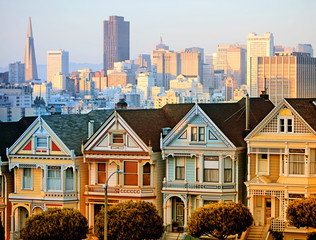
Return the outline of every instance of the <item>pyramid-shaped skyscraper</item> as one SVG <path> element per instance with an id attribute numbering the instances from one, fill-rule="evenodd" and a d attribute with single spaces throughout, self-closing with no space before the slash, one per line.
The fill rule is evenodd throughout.
<path id="1" fill-rule="evenodd" d="M 29 17 L 28 29 L 26 41 L 25 57 L 24 61 L 25 67 L 25 80 L 38 79 L 35 52 L 33 35 L 32 33 L 31 18 Z"/>

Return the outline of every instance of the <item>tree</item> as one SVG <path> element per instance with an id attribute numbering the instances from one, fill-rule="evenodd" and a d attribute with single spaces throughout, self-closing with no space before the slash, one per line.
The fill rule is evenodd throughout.
<path id="1" fill-rule="evenodd" d="M 191 215 L 188 222 L 188 233 L 192 236 L 198 238 L 204 235 L 211 237 L 215 237 L 219 239 L 227 239 L 231 235 L 240 234 L 248 228 L 253 222 L 253 218 L 248 208 L 246 208 L 243 204 L 231 202 L 227 203 L 219 202 L 221 203 L 212 203 L 194 210 Z"/>
<path id="2" fill-rule="evenodd" d="M 143 201 L 138 201 L 136 202 L 130 201 L 118 204 L 113 206 L 109 208 L 108 213 L 108 240 L 115 240 L 132 239 L 136 240 L 147 239 L 159 239 L 163 232 L 163 225 L 162 218 L 160 217 L 156 208 L 152 203 Z M 104 209 L 102 209 L 96 217 L 95 226 L 95 233 L 100 239 L 104 239 Z"/>
<path id="3" fill-rule="evenodd" d="M 57 209 L 59 208 L 53 208 L 38 214 L 34 215 L 31 217 L 27 218 L 25 225 L 21 231 L 20 238 L 24 240 L 74 240 L 85 239 L 88 232 L 88 223 L 86 218 L 77 210 L 69 208 Z"/>
<path id="4" fill-rule="evenodd" d="M 34 99 L 34 103 L 35 107 L 45 106 L 46 102 L 45 104 L 45 101 L 43 97 L 36 96 L 35 101 Z"/>
<path id="5" fill-rule="evenodd" d="M 290 202 L 287 208 L 287 218 L 290 223 L 291 224 L 298 228 L 303 227 L 309 227 L 316 228 L 316 199 L 314 198 L 306 198 L 302 199 L 297 199 L 293 201 Z M 314 239 L 315 236 L 312 232 L 309 237 L 309 239 Z"/>

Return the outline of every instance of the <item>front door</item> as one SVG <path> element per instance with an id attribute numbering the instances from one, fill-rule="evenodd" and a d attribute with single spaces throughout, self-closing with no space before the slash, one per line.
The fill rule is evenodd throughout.
<path id="1" fill-rule="evenodd" d="M 265 224 L 270 224 L 271 220 L 271 198 L 265 198 Z"/>
<path id="2" fill-rule="evenodd" d="M 184 222 L 184 204 L 182 203 L 177 202 L 176 207 L 176 221 L 181 225 L 179 226 L 183 226 Z"/>

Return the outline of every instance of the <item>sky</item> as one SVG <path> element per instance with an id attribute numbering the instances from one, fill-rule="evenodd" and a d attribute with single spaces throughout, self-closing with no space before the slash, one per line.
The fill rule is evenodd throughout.
<path id="1" fill-rule="evenodd" d="M 62 49 L 69 51 L 70 62 L 100 64 L 102 63 L 103 40 L 103 22 L 113 15 L 122 16 L 130 23 L 130 53 L 131 59 L 136 59 L 139 53 L 149 54 L 154 45 L 158 44 L 161 34 L 165 44 L 169 46 L 171 50 L 179 51 L 189 47 L 203 47 L 206 54 L 216 52 L 217 44 L 246 44 L 248 33 L 255 32 L 260 35 L 269 32 L 273 33 L 275 45 L 291 46 L 295 47 L 299 43 L 311 43 L 316 50 L 316 0 L 310 0 L 157 0 L 52 0 L 0 0 L 0 67 L 7 67 L 11 63 L 24 60 L 28 18 L 31 16 L 37 64 L 46 64 L 46 51 Z"/>

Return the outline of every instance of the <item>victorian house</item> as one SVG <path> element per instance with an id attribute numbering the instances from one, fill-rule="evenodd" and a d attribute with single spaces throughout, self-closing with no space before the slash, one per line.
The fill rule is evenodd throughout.
<path id="1" fill-rule="evenodd" d="M 193 105 L 187 105 L 183 106 L 175 105 L 167 105 L 160 109 L 134 110 L 117 110 L 112 114 L 83 146 L 84 163 L 87 163 L 89 171 L 88 182 L 85 189 L 86 215 L 89 221 L 89 226 L 94 226 L 94 220 L 96 215 L 104 204 L 104 190 L 103 186 L 105 181 L 109 179 L 107 188 L 108 204 L 111 205 L 130 200 L 136 201 L 139 200 L 149 201 L 156 205 L 159 212 L 162 216 L 162 193 L 161 195 L 162 182 L 165 172 L 165 162 L 161 159 L 160 140 L 160 135 L 164 128 L 172 128 L 180 121 Z M 121 169 L 123 173 L 114 173 Z"/>
<path id="2" fill-rule="evenodd" d="M 245 98 L 235 103 L 195 104 L 187 113 L 167 135 L 162 137 L 161 144 L 163 160 L 166 162 L 166 176 L 163 182 L 163 207 L 164 225 L 169 225 L 175 221 L 186 227 L 191 212 L 195 209 L 209 203 L 219 201 L 245 201 L 245 187 L 243 183 L 245 179 L 246 171 L 246 152 L 247 154 L 246 144 L 243 139 L 246 133 L 253 128 L 273 109 L 274 105 L 268 100 L 261 98 Z"/>
<path id="3" fill-rule="evenodd" d="M 83 199 L 84 184 L 86 184 L 88 175 L 87 168 L 83 162 L 81 150 L 82 141 L 88 139 L 88 134 L 92 135 L 93 131 L 109 116 L 112 111 L 93 111 L 88 114 L 82 115 L 62 115 L 44 116 L 36 118 L 7 151 L 8 163 L 8 167 L 14 176 L 14 183 L 13 190 L 9 195 L 9 199 L 12 205 L 9 215 L 11 215 L 11 239 L 18 239 L 20 229 L 24 226 L 26 218 L 52 207 L 68 207 L 77 209 L 84 213 L 85 205 Z M 93 121 L 95 129 L 90 126 Z"/>
<path id="4" fill-rule="evenodd" d="M 11 209 L 12 205 L 7 196 L 14 191 L 14 177 L 13 173 L 9 171 L 8 164 L 8 160 L 6 152 L 6 148 L 10 147 L 20 136 L 32 123 L 35 119 L 35 117 L 31 117 L 29 118 L 24 118 L 17 122 L 0 122 L 0 183 L 0 216 L 1 222 L 5 230 L 5 239 L 10 239 L 11 221 L 10 214 L 11 216 Z"/>
<path id="5" fill-rule="evenodd" d="M 309 197 L 316 197 L 316 99 L 284 99 L 278 106 L 273 109 L 245 139 L 248 146 L 248 178 L 246 183 L 248 196 L 248 205 L 254 217 L 254 225 L 261 226 L 277 231 L 282 231 L 285 235 L 285 240 L 294 239 L 306 239 L 306 235 L 307 229 L 298 229 L 288 224 L 286 217 L 286 211 L 288 203 L 294 199 Z"/>

